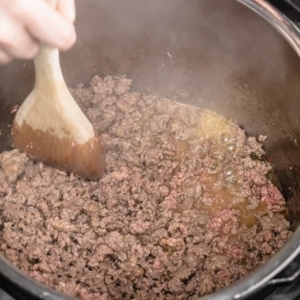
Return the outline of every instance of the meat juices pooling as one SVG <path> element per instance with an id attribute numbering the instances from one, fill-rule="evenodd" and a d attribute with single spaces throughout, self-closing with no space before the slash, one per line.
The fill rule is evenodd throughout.
<path id="1" fill-rule="evenodd" d="M 0 154 L 1 173 L 0 208 L 0 252 L 18 267 L 37 280 L 65 293 L 85 299 L 191 299 L 220 289 L 245 276 L 267 261 L 290 237 L 289 223 L 284 216 L 286 205 L 280 191 L 266 178 L 271 170 L 270 164 L 262 159 L 264 152 L 260 143 L 253 137 L 246 137 L 245 132 L 232 122 L 213 112 L 180 105 L 169 100 L 130 91 L 131 80 L 124 77 L 107 77 L 103 79 L 96 76 L 87 88 L 81 84 L 70 90 L 105 142 L 107 150 L 107 170 L 104 177 L 98 182 L 89 182 L 39 163 L 35 164 L 25 155 L 15 150 Z M 263 141 L 265 137 L 260 135 L 259 140 Z"/>

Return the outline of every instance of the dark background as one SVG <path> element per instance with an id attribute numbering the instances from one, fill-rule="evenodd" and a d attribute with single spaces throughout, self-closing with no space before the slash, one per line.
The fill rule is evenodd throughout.
<path id="1" fill-rule="evenodd" d="M 273 4 L 275 6 L 280 10 L 285 13 L 285 15 L 291 19 L 291 20 L 296 22 L 300 22 L 300 0 L 269 0 L 269 2 Z"/>

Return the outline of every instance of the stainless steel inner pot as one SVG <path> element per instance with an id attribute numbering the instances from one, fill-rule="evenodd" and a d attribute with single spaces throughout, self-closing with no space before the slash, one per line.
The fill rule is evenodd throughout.
<path id="1" fill-rule="evenodd" d="M 71 86 L 81 82 L 87 84 L 93 75 L 97 74 L 101 76 L 126 74 L 134 80 L 133 90 L 166 96 L 174 100 L 213 110 L 229 118 L 231 117 L 251 135 L 265 134 L 269 136 L 264 146 L 270 157 L 281 184 L 284 195 L 288 202 L 289 214 L 295 233 L 288 243 L 265 265 L 246 278 L 219 292 L 202 299 L 239 299 L 257 290 L 263 286 L 290 262 L 300 251 L 300 231 L 298 227 L 300 219 L 300 171 L 300 117 L 300 60 L 296 52 L 300 53 L 299 32 L 290 22 L 263 0 L 185 0 L 77 0 L 77 17 L 78 43 L 72 50 L 61 57 L 63 70 L 67 83 Z M 1 151 L 10 148 L 10 127 L 13 117 L 11 110 L 15 104 L 20 104 L 32 89 L 34 78 L 32 62 L 15 62 L 0 69 L 0 107 Z M 27 283 L 39 299 L 63 299 L 59 295 L 23 277 L 4 260 L 0 258 L 0 270 L 8 279 L 12 278 L 20 285 Z"/>

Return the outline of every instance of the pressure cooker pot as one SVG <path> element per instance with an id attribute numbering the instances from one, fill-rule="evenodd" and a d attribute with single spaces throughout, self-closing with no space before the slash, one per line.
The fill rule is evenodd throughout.
<path id="1" fill-rule="evenodd" d="M 189 1 L 173 0 L 87 0 L 83 1 L 77 0 L 77 20 L 78 42 L 72 50 L 61 55 L 62 69 L 68 85 L 73 86 L 79 82 L 87 84 L 94 75 L 104 76 L 125 74 L 133 80 L 135 91 L 155 94 L 161 97 L 167 97 L 178 102 L 212 110 L 228 118 L 233 118 L 250 136 L 267 135 L 265 150 L 270 158 L 288 206 L 288 218 L 292 225 L 294 233 L 287 243 L 264 265 L 245 278 L 222 290 L 202 298 L 211 300 L 242 299 L 262 289 L 300 253 L 300 150 L 300 58 L 300 32 L 297 26 L 288 19 L 271 4 L 263 0 L 193 0 Z M 21 103 L 32 89 L 34 81 L 33 63 L 18 61 L 6 66 L 1 66 L 0 79 L 0 151 L 11 149 L 11 126 L 13 118 L 12 108 Z M 0 286 L 15 299 L 72 299 L 34 281 L 15 268 L 5 258 L 0 257 Z"/>

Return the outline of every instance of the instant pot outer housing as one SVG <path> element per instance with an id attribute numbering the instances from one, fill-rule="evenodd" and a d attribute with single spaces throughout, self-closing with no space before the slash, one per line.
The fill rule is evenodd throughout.
<path id="1" fill-rule="evenodd" d="M 212 300 L 242 299 L 262 289 L 273 281 L 277 274 L 293 261 L 300 251 L 300 193 L 300 60 L 298 56 L 300 52 L 299 29 L 265 0 L 186 0 L 77 0 L 77 19 L 78 41 L 74 48 L 61 56 L 62 66 L 67 83 L 71 86 L 81 82 L 87 84 L 94 75 L 126 75 L 134 81 L 133 90 L 164 96 L 177 101 L 212 110 L 234 120 L 251 135 L 267 134 L 268 138 L 264 145 L 279 179 L 283 193 L 288 203 L 288 216 L 294 230 L 294 235 L 270 261 L 242 280 L 218 292 L 202 298 Z M 12 108 L 24 100 L 33 87 L 34 75 L 32 62 L 18 62 L 0 68 L 0 129 L 1 151 L 11 149 L 10 131 L 13 118 Z M 2 257 L 0 257 L 0 286 L 16 299 L 75 299 L 55 292 L 27 277 Z"/>

